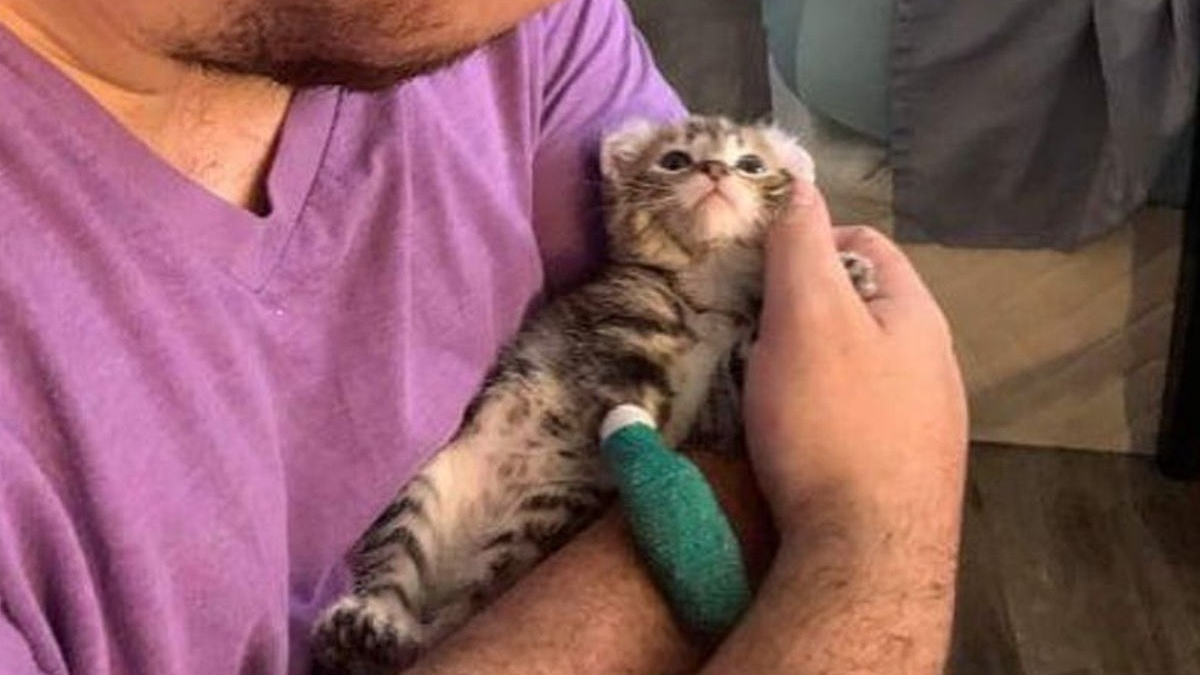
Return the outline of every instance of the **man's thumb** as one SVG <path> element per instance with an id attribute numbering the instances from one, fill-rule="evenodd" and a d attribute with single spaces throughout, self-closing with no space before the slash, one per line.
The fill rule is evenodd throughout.
<path id="1" fill-rule="evenodd" d="M 833 305 L 844 301 L 844 295 L 855 293 L 838 256 L 833 228 L 825 201 L 816 187 L 805 181 L 799 181 L 788 214 L 768 229 L 765 245 L 764 331 L 770 329 L 767 325 L 773 316 L 787 316 L 799 312 L 816 312 L 823 314 Z"/>

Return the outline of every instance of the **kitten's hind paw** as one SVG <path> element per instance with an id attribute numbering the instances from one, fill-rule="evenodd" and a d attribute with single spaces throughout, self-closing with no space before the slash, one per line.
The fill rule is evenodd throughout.
<path id="1" fill-rule="evenodd" d="M 418 623 L 406 612 L 396 613 L 385 598 L 351 595 L 343 598 L 331 607 L 317 623 L 312 642 L 312 652 L 315 664 L 314 675 L 393 675 L 412 665 L 420 652 L 420 643 L 417 637 Z"/>
<path id="2" fill-rule="evenodd" d="M 843 265 L 860 297 L 870 300 L 878 291 L 874 263 L 868 258 L 857 253 L 844 251 L 839 253 Z"/>

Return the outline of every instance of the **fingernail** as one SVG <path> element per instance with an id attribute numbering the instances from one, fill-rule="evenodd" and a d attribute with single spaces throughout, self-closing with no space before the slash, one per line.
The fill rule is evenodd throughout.
<path id="1" fill-rule="evenodd" d="M 812 183 L 803 179 L 795 181 L 794 192 L 794 202 L 799 205 L 806 206 L 812 205 L 816 200 L 816 188 Z"/>

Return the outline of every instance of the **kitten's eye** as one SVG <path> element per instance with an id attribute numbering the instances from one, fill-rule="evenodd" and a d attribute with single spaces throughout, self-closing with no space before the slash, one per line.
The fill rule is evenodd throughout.
<path id="1" fill-rule="evenodd" d="M 738 171 L 750 175 L 759 175 L 766 172 L 767 168 L 764 161 L 757 155 L 749 154 L 743 156 L 737 160 L 735 166 Z"/>
<path id="2" fill-rule="evenodd" d="M 693 165 L 693 158 L 687 153 L 676 149 L 665 154 L 659 161 L 659 167 L 667 171 L 676 172 L 689 168 Z"/>

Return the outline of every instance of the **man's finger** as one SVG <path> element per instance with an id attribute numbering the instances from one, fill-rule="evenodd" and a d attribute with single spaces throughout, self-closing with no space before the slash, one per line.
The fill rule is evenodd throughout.
<path id="1" fill-rule="evenodd" d="M 906 256 L 894 242 L 874 228 L 867 226 L 837 227 L 834 232 L 835 245 L 839 251 L 853 252 L 869 259 L 874 265 L 875 276 L 879 289 L 876 297 L 899 296 L 908 296 L 926 293 L 925 288 L 917 273 Z"/>
<path id="2" fill-rule="evenodd" d="M 838 250 L 855 252 L 871 260 L 874 265 L 877 291 L 869 300 L 868 305 L 873 316 L 884 326 L 910 313 L 907 308 L 915 304 L 935 303 L 933 297 L 908 258 L 894 242 L 873 228 L 862 226 L 837 228 L 834 237 Z"/>
<path id="3" fill-rule="evenodd" d="M 803 181 L 797 184 L 796 191 L 789 213 L 778 223 L 771 226 L 767 232 L 765 261 L 764 332 L 772 316 L 816 313 L 822 315 L 854 293 L 837 253 L 834 231 L 824 199 L 814 186 Z"/>

